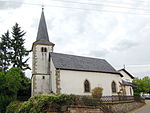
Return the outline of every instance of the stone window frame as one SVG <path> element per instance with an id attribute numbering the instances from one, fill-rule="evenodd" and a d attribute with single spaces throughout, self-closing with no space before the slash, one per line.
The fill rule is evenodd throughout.
<path id="1" fill-rule="evenodd" d="M 47 52 L 47 48 L 45 47 L 41 47 L 41 52 Z"/>
<path id="2" fill-rule="evenodd" d="M 86 79 L 84 80 L 84 93 L 90 93 L 91 92 L 91 84 L 90 84 L 90 81 Z M 85 84 L 85 83 L 88 83 L 88 84 Z M 88 88 L 87 90 L 86 88 Z M 87 87 L 87 86 L 89 86 Z M 86 86 L 87 85 L 87 86 Z"/>
<path id="3" fill-rule="evenodd" d="M 132 91 L 132 87 L 130 87 L 130 95 L 132 96 L 133 95 Z"/>
<path id="4" fill-rule="evenodd" d="M 117 85 L 115 81 L 112 81 L 111 86 L 112 93 L 117 93 Z"/>

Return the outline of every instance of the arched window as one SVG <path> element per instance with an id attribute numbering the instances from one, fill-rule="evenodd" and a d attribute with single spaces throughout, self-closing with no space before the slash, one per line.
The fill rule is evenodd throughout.
<path id="1" fill-rule="evenodd" d="M 42 46 L 41 51 L 42 52 L 44 52 L 44 48 Z"/>
<path id="2" fill-rule="evenodd" d="M 85 80 L 84 85 L 84 92 L 90 92 L 90 84 L 88 80 Z"/>
<path id="3" fill-rule="evenodd" d="M 44 52 L 47 52 L 47 48 L 44 48 Z"/>
<path id="4" fill-rule="evenodd" d="M 47 52 L 47 48 L 43 47 L 41 48 L 41 52 Z"/>
<path id="5" fill-rule="evenodd" d="M 116 93 L 116 83 L 113 81 L 111 85 L 112 89 L 112 93 Z"/>

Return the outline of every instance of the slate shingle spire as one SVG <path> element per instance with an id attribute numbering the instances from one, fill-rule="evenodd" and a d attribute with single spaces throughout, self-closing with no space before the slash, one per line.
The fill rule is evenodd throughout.
<path id="1" fill-rule="evenodd" d="M 53 43 L 49 41 L 49 36 L 48 35 L 46 23 L 44 13 L 43 9 L 44 10 L 42 7 L 42 11 L 39 25 L 38 30 L 36 41 L 35 40 L 34 44 L 43 44 L 55 46 L 54 45 Z"/>

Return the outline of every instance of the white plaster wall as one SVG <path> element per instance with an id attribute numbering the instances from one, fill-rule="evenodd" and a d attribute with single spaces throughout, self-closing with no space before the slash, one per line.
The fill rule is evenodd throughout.
<path id="1" fill-rule="evenodd" d="M 124 80 L 130 82 L 134 81 L 133 80 L 127 73 L 122 70 L 120 71 L 119 72 L 123 75 L 122 80 Z M 133 96 L 134 92 L 132 87 L 130 86 L 125 86 L 126 91 L 126 95 Z M 131 87 L 131 91 L 130 93 L 130 89 Z M 132 95 L 131 93 L 132 91 Z"/>
<path id="2" fill-rule="evenodd" d="M 34 91 L 34 95 L 43 94 L 49 94 L 50 92 L 50 86 L 49 88 L 50 84 L 49 78 L 50 76 L 45 75 L 34 75 L 35 79 L 34 83 L 35 81 L 35 89 L 33 89 Z M 43 80 L 43 76 L 45 77 Z"/>
<path id="3" fill-rule="evenodd" d="M 118 93 L 120 89 L 119 85 L 120 87 L 119 81 L 121 81 L 121 79 L 120 75 L 116 74 L 103 73 L 91 72 L 77 71 L 61 70 L 60 71 L 60 81 L 61 93 L 68 94 L 85 95 L 91 95 L 91 93 L 85 93 L 84 90 L 84 82 L 86 79 L 90 81 L 91 89 L 95 88 L 96 87 L 102 87 L 103 89 L 103 96 L 109 96 L 113 95 L 112 92 L 111 85 L 112 81 L 115 81 L 117 86 L 117 91 Z"/>
<path id="4" fill-rule="evenodd" d="M 37 60 L 33 62 L 37 62 L 34 64 L 36 65 L 35 68 L 35 73 L 44 74 L 49 74 L 50 70 L 49 71 L 50 66 L 49 68 L 49 62 L 48 64 L 49 60 L 49 52 L 53 51 L 52 50 L 52 47 L 47 45 L 36 45 L 34 46 L 35 50 L 32 52 L 35 52 L 35 55 Z M 46 47 L 47 48 L 47 52 L 41 52 L 41 48 L 43 47 Z M 35 60 L 34 58 L 33 60 Z"/>
<path id="5" fill-rule="evenodd" d="M 39 45 L 34 45 L 33 48 L 32 67 L 33 65 L 32 71 L 33 69 L 32 74 L 32 95 L 45 94 L 49 94 L 51 90 L 50 81 L 51 83 L 50 79 L 51 81 L 50 76 L 50 67 L 49 56 L 49 52 L 53 51 L 52 50 L 52 46 L 47 45 L 43 45 L 37 44 Z M 42 52 L 41 49 L 42 47 L 47 48 L 47 52 Z"/>
<path id="6" fill-rule="evenodd" d="M 51 76 L 51 82 L 52 90 L 55 94 L 56 92 L 56 68 L 55 68 L 51 57 L 50 63 L 51 65 L 50 64 Z"/>
<path id="7" fill-rule="evenodd" d="M 123 76 L 122 79 L 129 82 L 132 82 L 133 80 L 129 75 L 122 70 L 118 72 L 120 72 Z"/>
<path id="8" fill-rule="evenodd" d="M 133 90 L 131 86 L 125 86 L 126 91 L 126 95 L 129 96 L 133 96 Z M 131 91 L 130 93 L 130 89 L 131 87 Z M 131 93 L 132 91 L 132 95 Z"/>

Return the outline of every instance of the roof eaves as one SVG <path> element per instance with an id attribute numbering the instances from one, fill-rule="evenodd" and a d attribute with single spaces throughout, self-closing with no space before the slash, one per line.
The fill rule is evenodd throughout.
<path id="1" fill-rule="evenodd" d="M 134 78 L 129 72 L 124 69 L 120 69 L 119 71 L 118 69 L 118 73 L 120 71 L 125 71 L 123 72 L 127 73 L 133 80 Z"/>
<path id="2" fill-rule="evenodd" d="M 121 76 L 122 78 L 122 75 L 120 73 L 116 72 L 111 72 L 99 71 L 87 70 L 83 70 L 71 69 L 62 68 L 58 68 L 54 65 L 56 69 L 61 70 L 66 70 L 77 71 L 90 72 L 95 72 L 104 73 L 117 74 Z"/>

